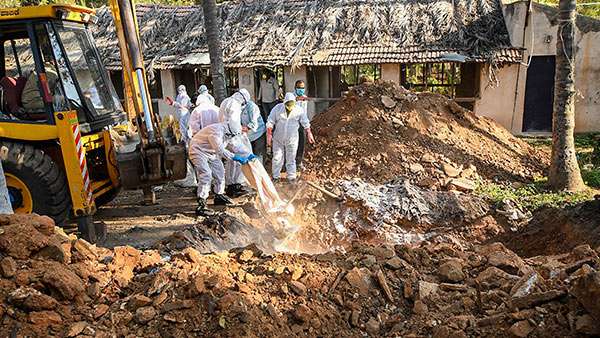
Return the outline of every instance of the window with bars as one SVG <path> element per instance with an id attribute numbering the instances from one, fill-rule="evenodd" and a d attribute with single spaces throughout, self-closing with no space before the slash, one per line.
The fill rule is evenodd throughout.
<path id="1" fill-rule="evenodd" d="M 456 97 L 456 87 L 461 85 L 462 76 L 461 75 L 461 68 L 460 64 L 452 63 L 425 63 L 423 64 L 408 64 L 402 66 L 402 85 L 410 89 L 417 91 L 429 91 L 442 94 L 451 97 Z"/>
<path id="2" fill-rule="evenodd" d="M 364 80 L 371 81 L 379 80 L 381 77 L 381 64 L 366 64 L 364 65 L 357 65 L 341 66 L 341 70 L 342 84 L 346 86 L 353 86 L 359 84 Z M 343 88 L 343 91 L 347 90 L 347 88 Z"/>

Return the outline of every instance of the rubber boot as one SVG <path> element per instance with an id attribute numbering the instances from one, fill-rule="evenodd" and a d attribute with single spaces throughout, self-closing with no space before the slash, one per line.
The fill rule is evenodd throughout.
<path id="1" fill-rule="evenodd" d="M 214 197 L 214 205 L 230 205 L 234 203 L 228 196 L 220 194 L 216 194 Z"/>
<path id="2" fill-rule="evenodd" d="M 196 215 L 199 216 L 207 217 L 212 216 L 216 213 L 215 212 L 207 207 L 207 204 L 206 199 L 198 198 L 197 203 L 198 201 L 198 206 L 196 210 Z"/>
<path id="3" fill-rule="evenodd" d="M 253 193 L 253 190 L 244 186 L 244 185 L 238 183 L 236 184 L 232 184 L 227 186 L 226 188 L 226 192 L 227 196 L 234 198 L 243 196 L 248 195 Z"/>

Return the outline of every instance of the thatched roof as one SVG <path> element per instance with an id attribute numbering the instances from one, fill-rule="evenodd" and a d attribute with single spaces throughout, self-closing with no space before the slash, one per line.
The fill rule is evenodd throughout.
<path id="1" fill-rule="evenodd" d="M 329 65 L 442 61 L 448 53 L 457 53 L 467 57 L 467 61 L 488 62 L 520 62 L 522 51 L 511 47 L 499 0 L 244 0 L 219 4 L 220 24 L 226 67 L 249 67 L 263 65 Z M 137 12 L 146 60 L 155 68 L 182 68 L 209 63 L 201 7 L 193 6 L 174 7 L 155 5 L 137 5 Z M 95 34 L 102 56 L 109 67 L 119 67 L 119 55 L 110 12 L 106 7 L 98 11 L 99 19 Z"/>

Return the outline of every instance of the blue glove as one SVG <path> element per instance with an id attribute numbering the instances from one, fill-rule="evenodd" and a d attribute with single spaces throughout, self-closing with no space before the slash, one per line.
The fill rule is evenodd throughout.
<path id="1" fill-rule="evenodd" d="M 257 156 L 253 154 L 249 154 L 251 155 L 248 155 L 247 160 L 249 162 L 257 158 Z"/>
<path id="2" fill-rule="evenodd" d="M 237 162 L 238 162 L 243 165 L 248 163 L 248 158 L 243 156 L 239 155 L 236 154 L 232 159 Z"/>

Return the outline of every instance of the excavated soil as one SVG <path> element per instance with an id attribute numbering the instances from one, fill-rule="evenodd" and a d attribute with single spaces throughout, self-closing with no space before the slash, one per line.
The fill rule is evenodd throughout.
<path id="1" fill-rule="evenodd" d="M 548 153 L 536 149 L 516 138 L 507 130 L 489 118 L 478 116 L 439 94 L 410 92 L 393 83 L 384 82 L 354 87 L 348 95 L 328 110 L 314 118 L 312 126 L 318 138 L 315 146 L 307 155 L 308 175 L 320 179 L 350 179 L 361 178 L 369 182 L 382 183 L 398 177 L 408 177 L 413 183 L 432 188 L 446 187 L 453 178 L 496 180 L 528 182 L 545 171 L 549 163 Z"/>
<path id="2" fill-rule="evenodd" d="M 133 337 L 173 337 L 196 336 L 227 337 L 289 336 L 358 337 L 370 336 L 435 337 L 550 337 L 577 337 L 600 334 L 600 302 L 600 260 L 596 251 L 586 245 L 578 246 L 567 254 L 523 259 L 499 243 L 479 246 L 468 242 L 442 240 L 421 242 L 415 245 L 366 245 L 354 241 L 346 253 L 334 252 L 318 255 L 266 254 L 254 246 L 204 255 L 192 248 L 166 248 L 142 251 L 126 246 L 104 249 L 90 244 L 53 226 L 49 217 L 29 216 L 0 216 L 0 336 Z"/>
<path id="3" fill-rule="evenodd" d="M 528 224 L 516 233 L 508 233 L 496 239 L 502 241 L 512 250 L 525 257 L 558 254 L 568 252 L 578 245 L 587 244 L 593 247 L 600 247 L 600 200 L 595 200 L 564 209 L 548 208 L 536 211 Z"/>

